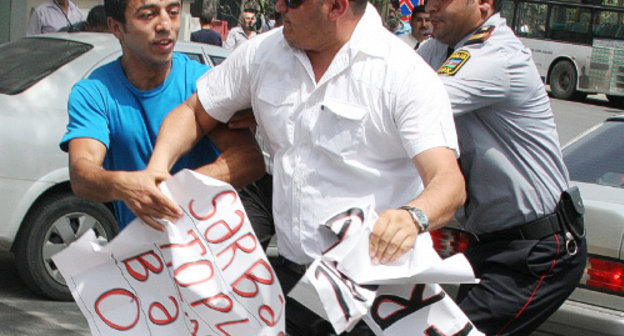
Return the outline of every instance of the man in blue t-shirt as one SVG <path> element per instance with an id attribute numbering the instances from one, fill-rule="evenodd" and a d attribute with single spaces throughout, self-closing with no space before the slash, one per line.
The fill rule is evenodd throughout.
<path id="1" fill-rule="evenodd" d="M 68 103 L 69 121 L 66 133 L 60 144 L 62 149 L 69 152 L 71 182 L 72 188 L 77 195 L 96 201 L 113 201 L 121 229 L 137 216 L 156 229 L 162 230 L 162 226 L 153 218 L 175 219 L 182 215 L 181 209 L 159 191 L 154 184 L 170 177 L 169 173 L 146 170 L 161 123 L 173 108 L 182 103 L 196 91 L 195 81 L 209 68 L 172 51 L 180 28 L 180 2 L 173 0 L 151 2 L 146 6 L 142 0 L 105 0 L 105 7 L 110 30 L 119 39 L 122 49 L 122 57 L 95 70 L 90 77 L 77 83 L 72 90 Z M 170 169 L 172 173 L 184 168 L 189 168 L 240 187 L 259 178 L 264 172 L 263 158 L 249 130 L 234 131 L 222 126 L 198 143 Z"/>

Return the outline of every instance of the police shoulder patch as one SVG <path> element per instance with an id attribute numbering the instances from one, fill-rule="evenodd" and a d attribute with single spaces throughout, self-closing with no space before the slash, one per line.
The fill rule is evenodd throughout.
<path id="1" fill-rule="evenodd" d="M 465 50 L 460 50 L 454 52 L 437 71 L 438 74 L 452 76 L 456 74 L 459 70 L 467 61 L 470 57 L 470 53 Z"/>
<path id="2" fill-rule="evenodd" d="M 495 28 L 495 26 L 493 25 L 489 25 L 487 26 L 483 26 L 481 27 L 471 36 L 469 38 L 465 43 L 464 45 L 474 44 L 481 43 L 485 42 L 491 35 Z"/>

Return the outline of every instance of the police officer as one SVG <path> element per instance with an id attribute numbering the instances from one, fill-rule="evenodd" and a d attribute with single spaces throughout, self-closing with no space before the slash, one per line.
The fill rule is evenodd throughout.
<path id="1" fill-rule="evenodd" d="M 475 236 L 466 254 L 481 282 L 477 285 L 461 288 L 457 302 L 477 327 L 488 335 L 528 335 L 562 304 L 576 286 L 583 272 L 586 261 L 586 248 L 582 223 L 583 208 L 577 189 L 570 189 L 567 171 L 562 159 L 556 128 L 548 97 L 528 49 L 518 40 L 499 13 L 502 0 L 428 0 L 426 7 L 430 11 L 434 38 L 417 51 L 438 73 L 444 83 L 452 103 L 461 150 L 460 165 L 467 182 L 467 202 L 457 217 L 464 228 Z"/>

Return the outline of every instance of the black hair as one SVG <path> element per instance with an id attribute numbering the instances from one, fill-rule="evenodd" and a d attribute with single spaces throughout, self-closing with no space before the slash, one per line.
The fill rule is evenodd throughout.
<path id="1" fill-rule="evenodd" d="M 107 17 L 111 17 L 115 20 L 123 24 L 126 24 L 125 12 L 128 4 L 128 0 L 104 0 L 104 4 L 106 15 Z"/>
<path id="2" fill-rule="evenodd" d="M 88 15 L 86 21 L 90 27 L 107 27 L 106 13 L 105 9 L 103 5 L 95 5 L 88 13 Z"/>
<path id="3" fill-rule="evenodd" d="M 419 13 L 426 13 L 426 10 L 425 5 L 420 5 L 413 8 L 412 14 Z"/>
<path id="4" fill-rule="evenodd" d="M 207 12 L 203 12 L 200 16 L 199 19 L 201 25 L 210 24 L 211 24 L 212 21 L 214 17 L 211 13 Z"/>
<path id="5" fill-rule="evenodd" d="M 366 6 L 368 2 L 368 0 L 351 0 L 349 1 L 353 2 L 353 6 L 354 13 L 358 14 L 363 14 L 366 8 Z"/>
<path id="6" fill-rule="evenodd" d="M 255 15 L 259 12 L 254 8 L 246 8 L 241 12 L 246 13 L 244 12 L 253 13 Z"/>

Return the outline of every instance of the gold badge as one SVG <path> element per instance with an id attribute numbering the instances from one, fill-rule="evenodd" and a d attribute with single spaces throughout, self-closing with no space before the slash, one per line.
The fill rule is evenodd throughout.
<path id="1" fill-rule="evenodd" d="M 437 73 L 444 75 L 452 76 L 458 72 L 461 67 L 465 64 L 470 57 L 470 53 L 465 50 L 460 50 L 454 52 L 438 70 Z"/>

